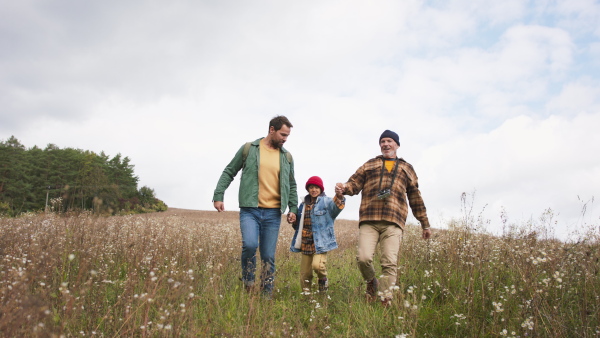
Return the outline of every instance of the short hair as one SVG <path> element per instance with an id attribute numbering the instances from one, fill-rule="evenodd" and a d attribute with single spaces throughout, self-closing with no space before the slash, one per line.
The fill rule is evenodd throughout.
<path id="1" fill-rule="evenodd" d="M 271 127 L 274 127 L 274 130 L 277 131 L 281 129 L 283 125 L 285 125 L 289 128 L 292 128 L 293 126 L 289 120 L 284 116 L 279 115 L 271 119 L 271 120 L 269 124 L 269 131 Z"/>

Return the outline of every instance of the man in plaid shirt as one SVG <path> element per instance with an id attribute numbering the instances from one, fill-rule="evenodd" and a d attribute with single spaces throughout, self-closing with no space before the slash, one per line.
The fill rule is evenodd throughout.
<path id="1" fill-rule="evenodd" d="M 374 300 L 378 294 L 384 306 L 389 306 L 391 298 L 391 292 L 396 283 L 398 254 L 402 238 L 409 205 L 416 219 L 421 223 L 423 239 L 430 239 L 431 232 L 425 206 L 419 190 L 417 176 L 412 166 L 396 154 L 400 146 L 398 135 L 393 131 L 385 130 L 380 137 L 379 142 L 382 155 L 369 160 L 359 168 L 349 179 L 347 183 L 337 183 L 336 191 L 350 196 L 359 194 L 362 190 L 361 203 L 359 213 L 359 237 L 357 261 L 361 273 L 367 284 L 366 292 L 369 299 Z M 373 264 L 373 258 L 378 242 L 382 251 L 381 264 L 383 277 L 379 280 L 375 277 L 375 270 Z"/>

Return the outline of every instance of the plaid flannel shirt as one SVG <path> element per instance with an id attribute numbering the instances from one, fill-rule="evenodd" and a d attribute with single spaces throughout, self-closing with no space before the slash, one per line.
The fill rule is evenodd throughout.
<path id="1" fill-rule="evenodd" d="M 403 228 L 405 224 L 409 205 L 416 219 L 420 222 L 423 229 L 430 228 L 425 206 L 418 187 L 418 178 L 412 166 L 401 158 L 397 159 L 397 173 L 391 188 L 393 169 L 391 173 L 384 168 L 380 188 L 380 179 L 384 165 L 383 156 L 380 155 L 366 162 L 352 175 L 346 184 L 346 194 L 351 196 L 362 192 L 362 196 L 359 214 L 359 223 L 366 221 L 386 221 L 394 223 Z M 385 199 L 378 199 L 377 196 L 380 190 L 390 188 L 391 195 Z"/>

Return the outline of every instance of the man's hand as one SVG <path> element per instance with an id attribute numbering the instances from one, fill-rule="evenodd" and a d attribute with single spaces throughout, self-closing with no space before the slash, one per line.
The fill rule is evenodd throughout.
<path id="1" fill-rule="evenodd" d="M 288 213 L 287 217 L 287 221 L 289 224 L 293 224 L 296 220 L 296 214 L 294 213 Z"/>
<path id="2" fill-rule="evenodd" d="M 337 183 L 335 189 L 336 196 L 337 195 L 344 195 L 342 194 L 346 191 L 346 187 L 344 183 Z"/>
<path id="3" fill-rule="evenodd" d="M 423 229 L 422 238 L 426 240 L 430 239 L 431 235 L 431 229 L 429 228 L 425 229 Z"/>
<path id="4" fill-rule="evenodd" d="M 344 184 L 340 183 L 337 183 L 335 187 L 335 193 L 337 198 L 341 200 L 345 199 L 344 198 L 343 193 L 345 190 Z"/>
<path id="5" fill-rule="evenodd" d="M 224 210 L 224 205 L 223 201 L 214 201 L 214 205 L 215 209 L 219 212 L 223 212 L 225 209 Z"/>

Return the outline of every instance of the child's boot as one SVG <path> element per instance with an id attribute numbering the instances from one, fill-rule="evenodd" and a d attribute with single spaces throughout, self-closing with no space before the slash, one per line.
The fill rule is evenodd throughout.
<path id="1" fill-rule="evenodd" d="M 328 281 L 327 277 L 323 277 L 318 280 L 319 292 L 327 292 L 328 290 Z"/>

